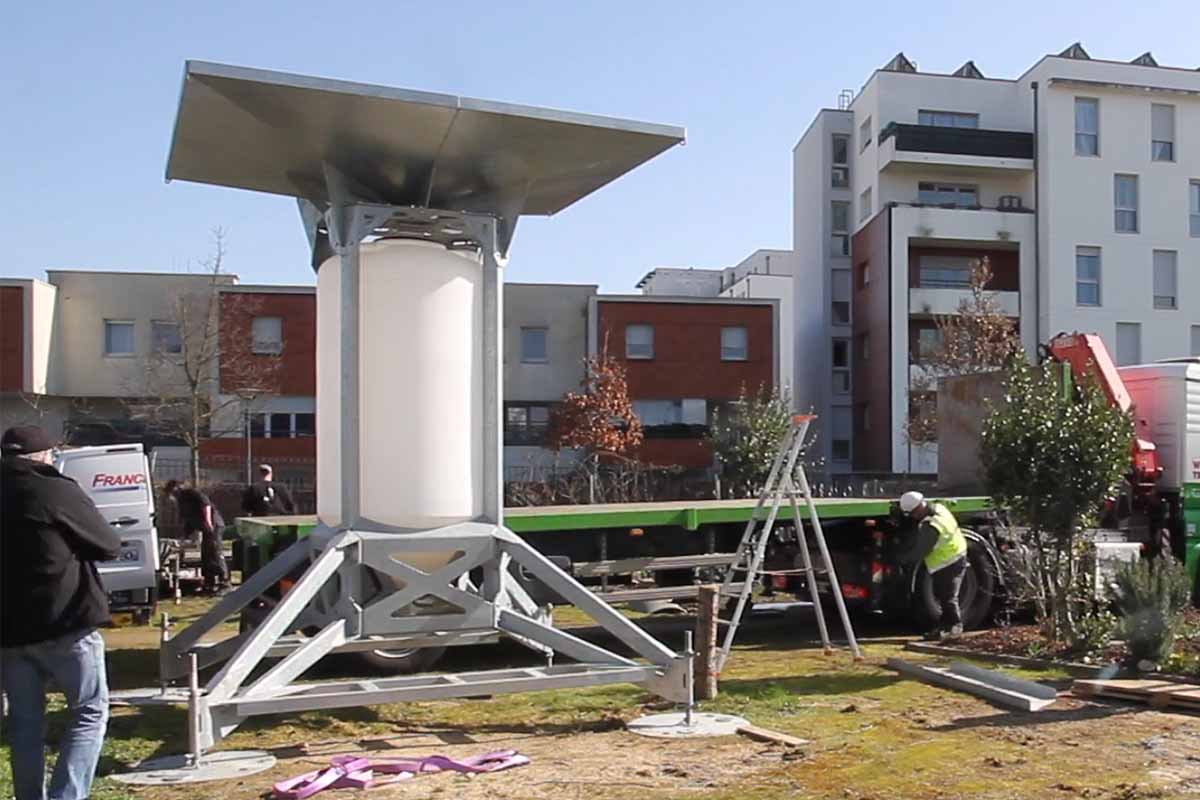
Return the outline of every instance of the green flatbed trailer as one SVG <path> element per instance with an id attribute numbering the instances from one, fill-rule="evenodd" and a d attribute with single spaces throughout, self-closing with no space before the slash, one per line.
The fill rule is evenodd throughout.
<path id="1" fill-rule="evenodd" d="M 507 527 L 612 602 L 652 602 L 692 598 L 701 582 L 713 582 L 733 560 L 745 527 L 756 507 L 755 499 L 741 499 L 509 508 L 504 514 Z M 912 567 L 898 563 L 894 555 L 904 549 L 904 527 L 896 516 L 894 500 L 886 498 L 821 498 L 814 501 L 838 572 L 840 592 L 853 604 L 875 611 L 911 611 L 924 623 L 934 611 L 931 589 Z M 239 553 L 234 557 L 244 574 L 253 573 L 276 553 L 313 530 L 317 523 L 315 516 L 238 519 Z M 987 533 L 972 545 L 973 562 L 979 575 L 968 579 L 965 590 L 973 599 L 967 616 L 979 621 L 990 613 L 1003 579 L 1000 556 Z M 790 506 L 782 506 L 766 568 L 774 575 L 764 588 L 799 593 L 804 587 L 797 569 L 798 550 Z M 941 498 L 968 528 L 985 528 L 992 509 L 986 497 Z M 553 603 L 536 582 L 519 575 L 536 599 Z M 807 506 L 800 505 L 801 517 L 808 519 Z M 834 590 L 826 581 L 824 591 Z"/>

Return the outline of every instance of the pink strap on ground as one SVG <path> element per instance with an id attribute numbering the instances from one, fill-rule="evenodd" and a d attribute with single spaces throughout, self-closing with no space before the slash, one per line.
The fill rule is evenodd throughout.
<path id="1" fill-rule="evenodd" d="M 304 800 L 328 788 L 350 788 L 367 789 L 374 785 L 410 779 L 418 774 L 445 771 L 454 771 L 466 773 L 480 773 L 493 772 L 529 764 L 530 759 L 514 750 L 502 750 L 457 760 L 443 755 L 433 755 L 414 760 L 375 761 L 355 756 L 339 756 L 332 759 L 330 767 L 313 771 L 276 783 L 272 789 L 275 800 Z M 375 773 L 394 775 L 389 781 L 375 781 Z"/>

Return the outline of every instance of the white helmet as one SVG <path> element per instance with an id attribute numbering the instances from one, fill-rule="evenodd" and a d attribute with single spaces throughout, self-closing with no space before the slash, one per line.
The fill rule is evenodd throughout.
<path id="1" fill-rule="evenodd" d="M 906 514 L 910 514 L 925 502 L 924 494 L 916 491 L 910 491 L 903 494 L 899 501 L 899 505 L 902 512 Z"/>

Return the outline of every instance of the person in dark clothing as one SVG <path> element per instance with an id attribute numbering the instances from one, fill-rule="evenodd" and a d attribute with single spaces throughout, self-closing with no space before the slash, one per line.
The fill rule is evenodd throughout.
<path id="1" fill-rule="evenodd" d="M 224 556 L 222 535 L 225 521 L 205 493 L 172 479 L 164 488 L 165 494 L 176 504 L 188 539 L 200 538 L 201 550 L 201 569 L 205 592 L 222 593 L 230 589 L 230 574 Z"/>
<path id="2" fill-rule="evenodd" d="M 254 517 L 290 515 L 295 513 L 295 504 L 286 486 L 274 482 L 272 466 L 262 463 L 259 467 L 260 480 L 248 486 L 243 494 L 242 509 L 245 515 Z"/>
<path id="3" fill-rule="evenodd" d="M 44 717 L 47 682 L 52 681 L 65 693 L 71 719 L 60 741 L 60 753 L 49 784 L 49 800 L 81 800 L 89 795 L 107 726 L 108 697 L 103 640 L 96 628 L 110 621 L 108 601 L 94 562 L 115 559 L 120 553 L 120 539 L 82 489 L 52 466 L 53 444 L 40 427 L 12 427 L 0 437 L 0 575 L 0 679 L 9 702 L 11 758 L 16 800 L 43 800 L 48 796 L 45 781 Z"/>

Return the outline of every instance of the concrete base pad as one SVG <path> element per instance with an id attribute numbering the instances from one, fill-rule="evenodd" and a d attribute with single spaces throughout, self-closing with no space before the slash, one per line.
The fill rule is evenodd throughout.
<path id="1" fill-rule="evenodd" d="M 694 713 L 691 726 L 686 725 L 684 712 L 645 716 L 631 721 L 627 726 L 628 730 L 639 735 L 662 738 L 679 738 L 729 736 L 737 733 L 738 728 L 750 724 L 743 718 L 731 715 L 710 713 Z"/>
<path id="2" fill-rule="evenodd" d="M 206 754 L 197 768 L 189 765 L 189 756 L 184 755 L 170 756 L 144 761 L 131 772 L 111 775 L 112 779 L 125 784 L 144 785 L 170 785 L 235 779 L 263 772 L 273 767 L 277 761 L 275 757 L 263 751 L 222 751 Z"/>
<path id="3" fill-rule="evenodd" d="M 165 692 L 161 688 L 151 687 L 135 689 L 113 691 L 109 693 L 110 705 L 117 706 L 150 706 L 187 705 L 189 690 L 181 688 L 167 688 Z"/>

